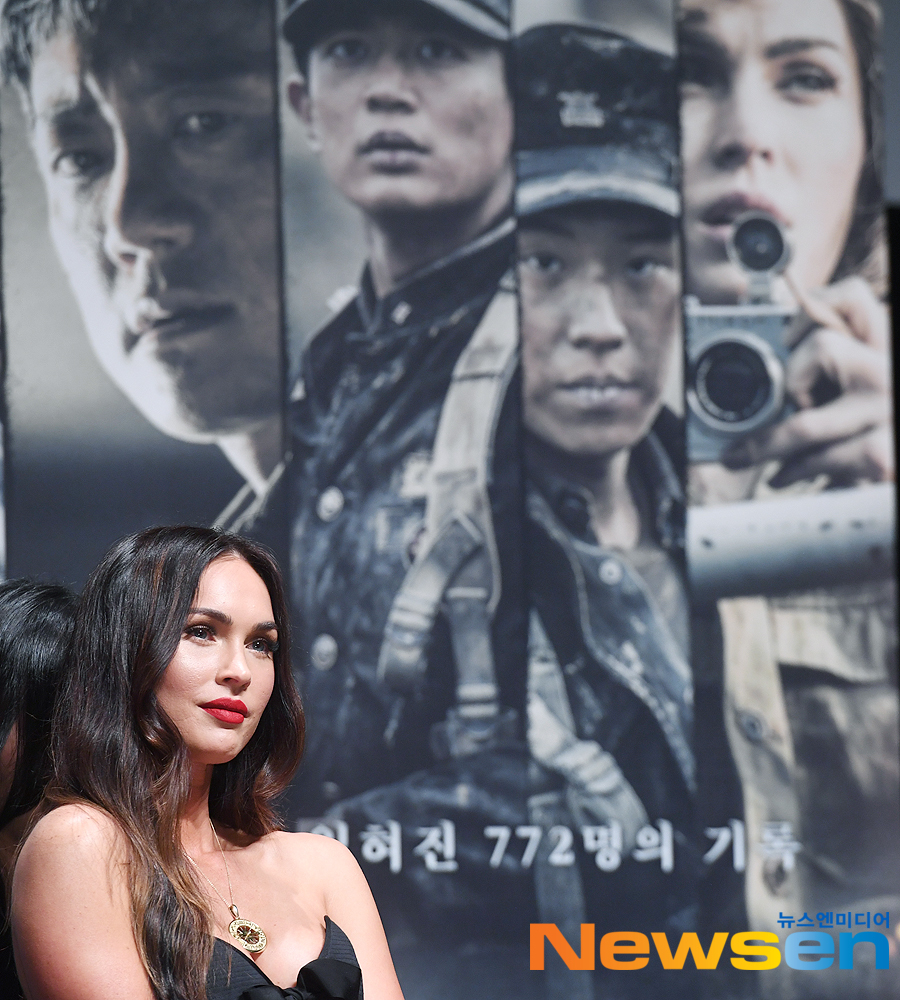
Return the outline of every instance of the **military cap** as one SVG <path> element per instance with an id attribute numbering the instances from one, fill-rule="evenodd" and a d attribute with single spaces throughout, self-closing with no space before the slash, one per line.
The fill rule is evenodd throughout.
<path id="1" fill-rule="evenodd" d="M 545 25 L 526 32 L 515 40 L 517 211 L 522 216 L 573 203 L 598 200 L 631 203 L 648 207 L 674 217 L 679 214 L 678 163 L 678 93 L 674 59 L 617 34 L 570 25 Z"/>
<path id="2" fill-rule="evenodd" d="M 317 31 L 328 24 L 340 10 L 342 17 L 355 8 L 371 16 L 378 13 L 380 6 L 389 10 L 398 4 L 376 0 L 291 0 L 282 27 L 283 34 L 287 41 L 300 49 L 307 48 L 312 42 Z M 510 0 L 407 0 L 401 6 L 421 6 L 433 9 L 447 16 L 473 31 L 496 41 L 507 41 L 510 36 Z"/>

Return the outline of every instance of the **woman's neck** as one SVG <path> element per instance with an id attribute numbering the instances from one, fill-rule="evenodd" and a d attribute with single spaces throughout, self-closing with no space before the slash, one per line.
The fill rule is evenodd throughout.
<path id="1" fill-rule="evenodd" d="M 202 854 L 216 848 L 210 825 L 209 798 L 213 769 L 212 765 L 201 765 L 194 768 L 192 775 L 191 791 L 180 821 L 182 842 L 184 849 L 189 855 Z"/>

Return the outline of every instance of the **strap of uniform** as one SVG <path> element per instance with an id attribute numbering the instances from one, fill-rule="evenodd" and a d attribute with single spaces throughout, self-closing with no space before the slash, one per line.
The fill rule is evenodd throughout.
<path id="1" fill-rule="evenodd" d="M 537 612 L 531 609 L 529 629 L 528 706 L 528 741 L 532 756 L 540 765 L 565 777 L 565 789 L 545 792 L 529 796 L 529 822 L 551 833 L 551 837 L 543 837 L 533 863 L 535 892 L 539 921 L 556 924 L 568 941 L 579 941 L 581 927 L 589 918 L 580 868 L 577 863 L 561 864 L 548 847 L 554 830 L 571 838 L 569 831 L 574 818 L 575 825 L 618 824 L 622 847 L 632 847 L 636 831 L 647 822 L 646 813 L 637 795 L 610 754 L 594 742 L 577 738 L 563 671 Z M 594 990 L 590 977 L 578 976 L 554 966 L 545 972 L 545 986 L 548 1000 L 594 1000 Z"/>
<path id="2" fill-rule="evenodd" d="M 537 612 L 532 610 L 530 618 L 528 688 L 528 741 L 532 755 L 541 765 L 565 778 L 567 785 L 566 799 L 578 824 L 618 824 L 624 847 L 633 847 L 638 830 L 649 822 L 642 802 L 613 757 L 595 741 L 578 738 L 562 669 Z"/>
<path id="3" fill-rule="evenodd" d="M 504 280 L 455 366 L 440 417 L 427 481 L 425 530 L 415 558 L 391 607 L 379 659 L 379 677 L 400 691 L 412 691 L 424 677 L 427 665 L 425 651 L 438 610 L 443 604 L 450 624 L 457 674 L 456 722 L 463 728 L 493 728 L 499 713 L 498 692 L 491 645 L 490 624 L 500 596 L 500 570 L 488 489 L 488 478 L 498 417 L 518 358 L 517 302 L 510 281 Z M 456 746 L 453 737 L 448 752 L 457 755 L 477 747 Z"/>

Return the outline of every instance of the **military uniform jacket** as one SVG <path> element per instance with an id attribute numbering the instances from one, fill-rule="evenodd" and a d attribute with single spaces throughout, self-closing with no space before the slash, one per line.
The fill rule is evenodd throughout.
<path id="1" fill-rule="evenodd" d="M 689 626 L 683 579 L 684 502 L 674 463 L 662 441 L 677 445 L 681 426 L 671 414 L 664 413 L 651 433 L 632 452 L 629 474 L 645 498 L 644 531 L 669 567 L 662 576 L 668 589 L 677 591 L 674 601 L 654 591 L 626 554 L 600 546 L 590 530 L 588 502 L 578 486 L 544 470 L 528 467 L 528 560 L 531 597 L 563 673 L 577 739 L 593 741 L 611 755 L 643 806 L 649 826 L 667 820 L 673 828 L 674 871 L 661 873 L 660 863 L 634 862 L 627 844 L 621 868 L 601 873 L 591 861 L 583 866 L 586 918 L 608 931 L 627 924 L 643 930 L 693 926 L 701 867 L 693 818 L 695 775 L 692 724 L 692 680 L 683 642 Z M 665 607 L 675 606 L 681 633 L 678 641 Z"/>
<path id="2" fill-rule="evenodd" d="M 454 702 L 455 672 L 447 623 L 439 616 L 430 641 L 427 676 L 417 692 L 404 698 L 375 676 L 390 607 L 412 562 L 423 529 L 426 476 L 443 403 L 455 363 L 478 326 L 512 260 L 513 224 L 509 219 L 479 239 L 417 273 L 383 299 L 377 300 L 366 270 L 358 296 L 313 339 L 302 362 L 303 392 L 292 409 L 292 558 L 293 592 L 301 653 L 308 652 L 302 684 L 309 724 L 306 758 L 295 789 L 292 813 L 317 816 L 336 801 L 397 780 L 432 765 L 431 730 Z M 492 624 L 501 703 L 521 711 L 524 700 L 525 635 L 521 559 L 522 502 L 517 444 L 518 390 L 514 383 L 499 416 L 489 487 L 502 574 L 502 595 Z"/>

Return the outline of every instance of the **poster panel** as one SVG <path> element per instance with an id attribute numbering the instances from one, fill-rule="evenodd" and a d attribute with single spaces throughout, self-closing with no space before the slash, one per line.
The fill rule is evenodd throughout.
<path id="1" fill-rule="evenodd" d="M 688 566 L 695 612 L 693 639 L 700 825 L 710 838 L 707 931 L 744 926 L 785 947 L 784 962 L 758 974 L 764 995 L 791 997 L 885 996 L 897 979 L 884 963 L 897 950 L 892 924 L 898 906 L 898 790 L 892 391 L 882 187 L 880 8 L 869 0 L 816 3 L 682 0 L 680 14 L 687 374 Z M 808 936 L 821 955 L 837 954 L 841 934 L 879 931 L 840 960 L 790 958 L 788 943 Z"/>
<path id="2" fill-rule="evenodd" d="M 520 293 L 530 606 L 529 739 L 536 774 L 528 805 L 551 839 L 565 836 L 571 853 L 564 864 L 558 851 L 538 855 L 534 870 L 538 919 L 577 947 L 586 924 L 600 949 L 589 965 L 572 966 L 543 945 L 546 995 L 564 997 L 699 996 L 702 984 L 688 966 L 676 976 L 644 958 L 614 958 L 603 943 L 615 939 L 635 953 L 650 953 L 651 933 L 675 942 L 698 929 L 698 902 L 704 869 L 694 818 L 696 767 L 693 746 L 688 594 L 684 574 L 684 524 L 678 87 L 674 54 L 674 11 L 670 5 L 547 4 L 538 17 L 533 4 L 517 8 L 522 30 L 515 39 Z"/>
<path id="3" fill-rule="evenodd" d="M 292 587 L 301 640 L 310 655 L 302 680 L 308 719 L 308 746 L 289 804 L 294 825 L 336 836 L 355 851 L 374 889 L 404 987 L 410 996 L 530 996 L 535 985 L 528 968 L 528 921 L 534 889 L 522 853 L 529 850 L 526 797 L 529 763 L 525 741 L 526 633 L 518 431 L 517 330 L 513 262 L 513 108 L 508 82 L 509 5 L 504 0 L 393 3 L 302 1 L 288 4 L 282 30 L 290 48 L 284 132 L 288 149 L 298 134 L 318 159 L 320 175 L 364 238 L 354 261 L 342 260 L 340 224 L 316 243 L 298 241 L 288 252 L 289 272 L 336 309 L 303 350 L 291 408 Z M 300 232 L 300 198 L 285 203 L 285 232 Z M 356 290 L 333 297 L 357 262 Z M 322 261 L 335 266 L 326 285 Z"/>
<path id="4" fill-rule="evenodd" d="M 8 438 L 10 574 L 42 574 L 78 584 L 114 538 L 154 523 L 188 521 L 256 530 L 274 544 L 282 531 L 274 502 L 261 522 L 259 509 L 277 477 L 282 451 L 282 358 L 275 97 L 274 12 L 265 0 L 218 3 L 13 3 L 3 6 L 4 56 L 8 79 L 2 94 L 3 262 Z"/>

